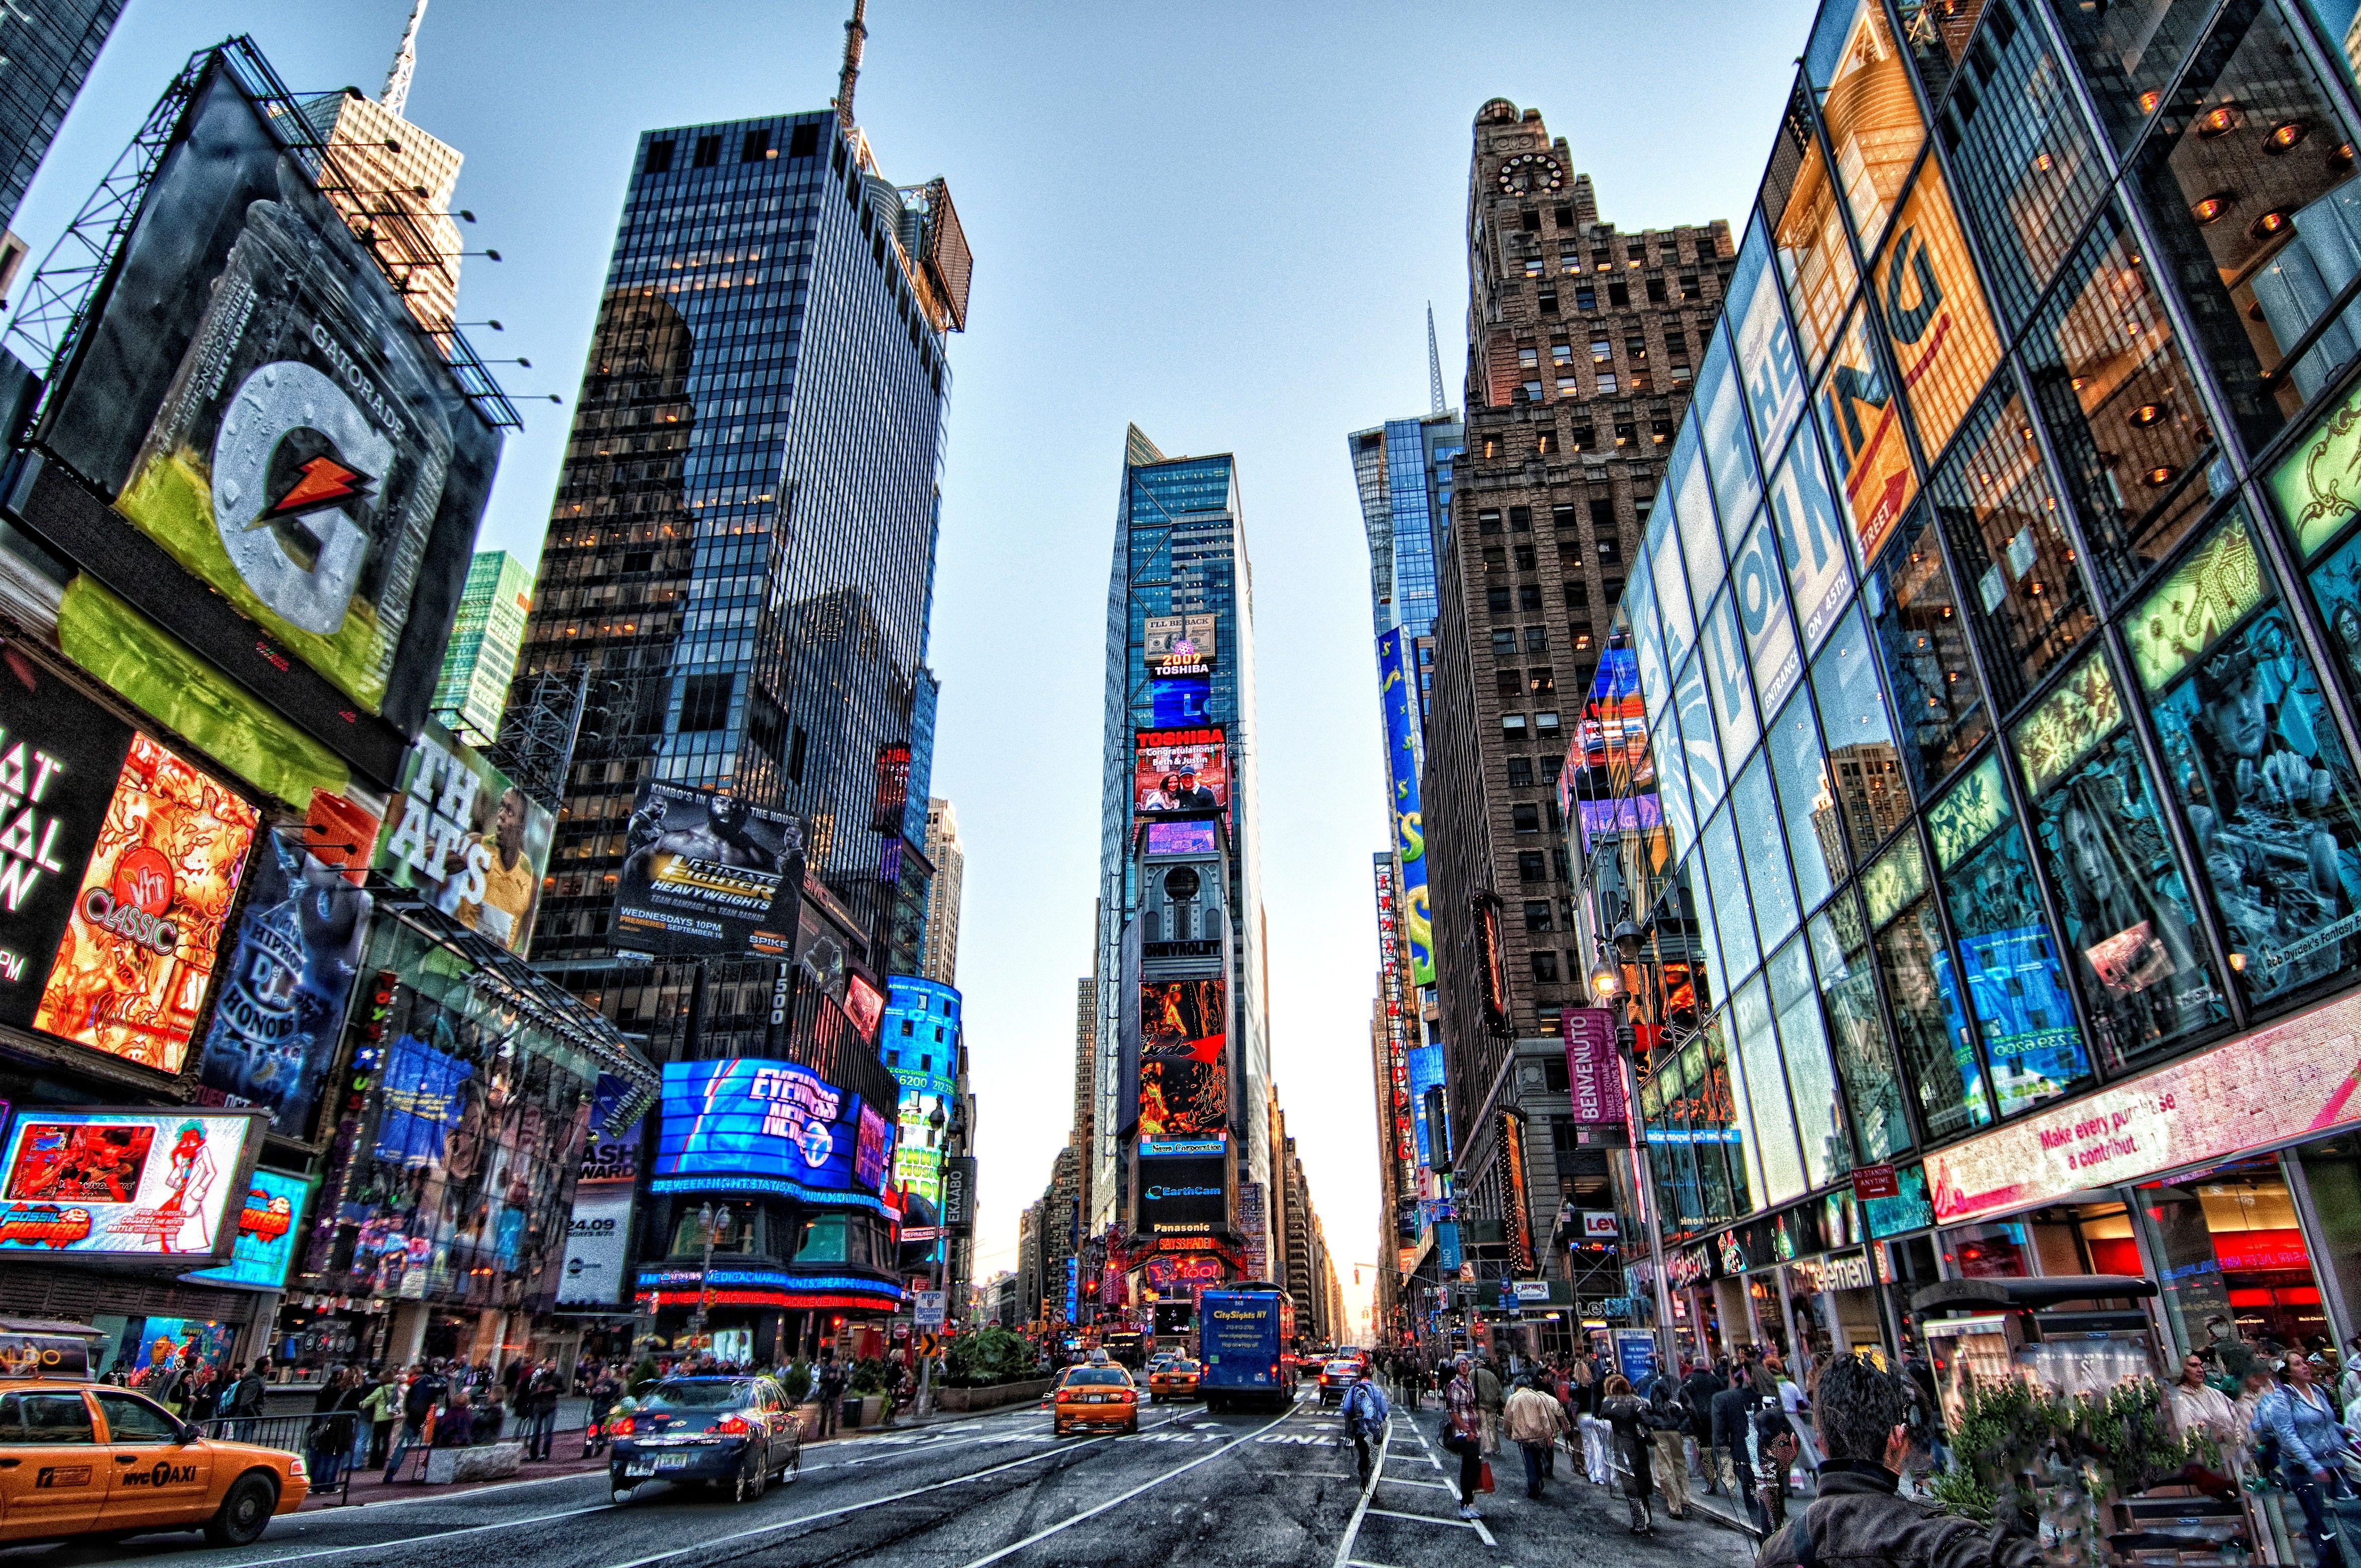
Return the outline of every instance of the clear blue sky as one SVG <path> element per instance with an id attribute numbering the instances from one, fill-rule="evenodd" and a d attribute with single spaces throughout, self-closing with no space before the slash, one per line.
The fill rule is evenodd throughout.
<path id="1" fill-rule="evenodd" d="M 1170 453 L 1235 452 L 1255 575 L 1273 1048 L 1279 1087 L 1340 1264 L 1377 1261 L 1377 1149 L 1367 1032 L 1377 957 L 1368 854 L 1387 842 L 1365 549 L 1344 434 L 1427 408 L 1422 308 L 1433 301 L 1452 405 L 1464 379 L 1466 176 L 1474 110 L 1494 94 L 1540 109 L 1597 184 L 1602 214 L 1627 230 L 1744 214 L 1811 16 L 1802 0 L 1497 0 L 1491 5 L 967 5 L 873 0 L 858 114 L 887 176 L 903 184 L 946 175 L 976 256 L 971 331 L 954 341 L 933 659 L 944 683 L 934 791 L 955 801 L 969 850 L 960 974 L 981 1109 L 982 1274 L 1013 1264 L 1016 1212 L 1039 1192 L 1069 1120 L 1075 979 L 1088 970 L 1095 874 L 1104 607 L 1125 422 L 1136 422 Z M 505 334 L 475 334 L 518 392 L 575 390 L 637 133 L 646 127 L 824 107 L 833 92 L 849 1 L 433 0 L 408 115 L 465 153 L 458 201 L 480 216 L 468 237 L 506 258 L 465 264 L 462 318 L 503 320 Z M 191 50 L 247 31 L 297 91 L 380 86 L 408 0 L 133 0 L 16 221 L 38 258 Z M 537 556 L 568 411 L 542 403 L 507 449 L 480 543 Z"/>

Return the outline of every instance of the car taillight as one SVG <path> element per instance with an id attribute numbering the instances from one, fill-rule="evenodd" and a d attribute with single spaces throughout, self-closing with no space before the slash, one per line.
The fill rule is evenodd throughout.
<path id="1" fill-rule="evenodd" d="M 634 1420 L 630 1417 L 620 1417 L 613 1420 L 610 1424 L 610 1434 L 617 1436 L 631 1436 L 634 1430 Z"/>
<path id="2" fill-rule="evenodd" d="M 752 1427 L 743 1418 L 734 1415 L 722 1418 L 716 1422 L 711 1430 L 719 1435 L 744 1435 L 752 1431 Z"/>
<path id="3" fill-rule="evenodd" d="M 1126 1387 L 1118 1392 L 1117 1397 L 1119 1402 L 1129 1403 L 1136 1403 L 1137 1394 L 1135 1389 Z"/>

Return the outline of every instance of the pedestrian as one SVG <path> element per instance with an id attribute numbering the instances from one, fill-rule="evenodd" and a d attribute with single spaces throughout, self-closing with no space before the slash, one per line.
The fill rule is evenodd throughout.
<path id="1" fill-rule="evenodd" d="M 314 1396 L 313 1415 L 306 1444 L 313 1471 L 312 1486 L 322 1492 L 334 1488 L 350 1444 L 351 1415 L 338 1412 L 348 1411 L 352 1394 L 341 1367 L 327 1373 Z"/>
<path id="2" fill-rule="evenodd" d="M 1804 1568 L 1805 1564 L 1845 1563 L 1855 1568 L 1894 1568 L 1935 1563 L 1949 1568 L 2035 1568 L 2043 1561 L 2023 1510 L 2007 1510 L 1993 1529 L 1898 1494 L 1899 1472 L 1911 1451 L 1911 1394 L 1902 1375 L 1883 1369 L 1870 1354 L 1822 1356 L 1817 1384 L 1819 1429 L 1829 1447 L 1820 1496 L 1768 1539 L 1756 1558 L 1760 1568 Z"/>
<path id="3" fill-rule="evenodd" d="M 1547 1462 L 1557 1442 L 1567 1431 L 1567 1421 L 1556 1398 L 1543 1391 L 1532 1378 L 1523 1379 L 1504 1403 L 1503 1422 L 1507 1436 L 1519 1445 L 1523 1454 L 1527 1498 L 1537 1501 L 1543 1495 Z"/>
<path id="4" fill-rule="evenodd" d="M 381 1368 L 377 1381 L 363 1396 L 359 1407 L 369 1426 L 369 1442 L 366 1463 L 372 1468 L 384 1466 L 394 1423 L 401 1409 L 401 1391 L 395 1368 Z"/>
<path id="5" fill-rule="evenodd" d="M 1762 1505 L 1765 1529 L 1775 1530 L 1785 1524 L 1789 1471 L 1798 1451 L 1798 1443 L 1780 1397 L 1777 1376 L 1768 1357 L 1754 1366 L 1752 1373 L 1753 1412 L 1752 1419 L 1756 1457 L 1755 1472 L 1757 1490 Z"/>
<path id="6" fill-rule="evenodd" d="M 816 1387 L 820 1407 L 818 1436 L 824 1439 L 837 1432 L 846 1385 L 845 1376 L 832 1353 L 823 1355 L 816 1382 Z"/>
<path id="7" fill-rule="evenodd" d="M 1719 1479 L 1732 1499 L 1745 1508 L 1758 1531 L 1768 1531 L 1755 1489 L 1755 1478 L 1750 1453 L 1752 1389 L 1741 1382 L 1732 1382 L 1713 1395 L 1708 1410 L 1709 1444 Z"/>
<path id="8" fill-rule="evenodd" d="M 584 1457 L 590 1457 L 606 1452 L 609 1442 L 607 1427 L 615 1406 L 621 1396 L 622 1386 L 612 1368 L 601 1368 L 588 1387 L 589 1410 L 585 1431 Z"/>
<path id="9" fill-rule="evenodd" d="M 270 1365 L 269 1358 L 258 1358 L 250 1365 L 242 1365 L 226 1397 L 226 1414 L 238 1419 L 231 1430 L 232 1441 L 247 1441 L 252 1429 L 251 1423 L 260 1417 L 264 1393 L 265 1376 Z"/>
<path id="10" fill-rule="evenodd" d="M 393 1483 L 408 1453 L 426 1443 L 433 1417 L 449 1385 L 429 1363 L 422 1362 L 417 1365 L 402 1397 L 402 1420 L 401 1431 L 393 1443 L 382 1478 L 386 1484 Z"/>
<path id="11" fill-rule="evenodd" d="M 557 1409 L 565 1383 L 554 1361 L 544 1361 L 519 1378 L 518 1388 L 522 1405 L 522 1427 L 521 1435 L 526 1444 L 525 1459 L 544 1462 L 551 1458 Z"/>
<path id="12" fill-rule="evenodd" d="M 1676 1521 L 1685 1518 L 1688 1502 L 1686 1442 L 1691 1422 L 1678 1380 L 1669 1369 L 1654 1378 L 1648 1402 L 1647 1424 L 1655 1452 L 1655 1481 L 1663 1495 L 1668 1515 Z"/>
<path id="13" fill-rule="evenodd" d="M 1797 1456 L 1813 1477 L 1816 1491 L 1821 1458 L 1812 1416 L 1813 1404 L 1806 1389 L 1790 1377 L 1783 1366 L 1777 1372 L 1780 1398 L 1795 1440 Z"/>
<path id="14" fill-rule="evenodd" d="M 1726 1382 L 1702 1356 L 1694 1363 L 1683 1382 L 1682 1393 L 1690 1415 L 1689 1437 L 1693 1459 L 1693 1470 L 1700 1478 L 1708 1496 L 1718 1492 L 1719 1465 L 1715 1457 L 1710 1412 L 1712 1400 L 1726 1388 Z"/>
<path id="15" fill-rule="evenodd" d="M 1577 1414 L 1594 1413 L 1598 1396 L 1596 1358 L 1587 1347 L 1576 1352 L 1568 1371 Z"/>
<path id="16" fill-rule="evenodd" d="M 2353 1495 L 2343 1470 L 2350 1447 L 2341 1429 L 2336 1409 L 2312 1363 L 2299 1348 L 2288 1351 L 2278 1385 L 2257 1402 L 2256 1425 L 2278 1440 L 2279 1476 L 2300 1502 L 2320 1568 L 2344 1568 L 2338 1532 L 2327 1519 L 2331 1503 Z"/>
<path id="17" fill-rule="evenodd" d="M 1598 1415 L 1611 1432 L 1614 1462 L 1624 1473 L 1624 1489 L 1630 1511 L 1631 1533 L 1645 1536 L 1653 1531 L 1648 1498 L 1653 1489 L 1650 1461 L 1652 1448 L 1647 1422 L 1650 1406 L 1633 1394 L 1629 1380 L 1620 1374 L 1610 1375 L 1604 1382 Z"/>
<path id="18" fill-rule="evenodd" d="M 1440 1441 L 1443 1447 L 1459 1458 L 1459 1519 L 1474 1522 L 1483 1518 L 1475 1506 L 1484 1467 L 1482 1433 L 1473 1359 L 1463 1353 L 1454 1360 L 1454 1375 L 1444 1390 L 1445 1417 Z"/>
<path id="19" fill-rule="evenodd" d="M 449 1388 L 449 1404 L 436 1414 L 430 1447 L 436 1449 L 469 1447 L 474 1443 L 475 1432 L 472 1388 L 466 1383 L 455 1383 Z"/>
<path id="20" fill-rule="evenodd" d="M 1385 1399 L 1373 1379 L 1362 1378 L 1353 1382 L 1343 1399 L 1342 1413 L 1345 1428 L 1356 1450 L 1357 1472 L 1366 1486 L 1373 1472 L 1370 1442 L 1373 1438 L 1382 1446 L 1389 1412 Z"/>
<path id="21" fill-rule="evenodd" d="M 1484 1454 L 1488 1457 L 1499 1452 L 1501 1413 L 1504 1404 L 1504 1393 L 1499 1378 L 1490 1368 L 1488 1357 L 1479 1354 L 1475 1363 L 1475 1385 Z"/>

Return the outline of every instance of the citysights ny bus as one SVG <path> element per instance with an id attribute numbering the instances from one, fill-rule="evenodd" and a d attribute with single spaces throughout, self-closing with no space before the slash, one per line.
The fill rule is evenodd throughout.
<path id="1" fill-rule="evenodd" d="M 1197 1305 L 1202 1370 L 1200 1389 L 1209 1411 L 1219 1413 L 1246 1403 L 1284 1409 L 1294 1398 L 1293 1379 L 1283 1375 L 1284 1350 L 1294 1338 L 1295 1310 L 1292 1299 L 1278 1286 L 1256 1279 L 1202 1290 Z"/>

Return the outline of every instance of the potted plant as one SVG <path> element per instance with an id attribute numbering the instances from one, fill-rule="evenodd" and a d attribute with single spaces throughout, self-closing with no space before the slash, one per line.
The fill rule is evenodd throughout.
<path id="1" fill-rule="evenodd" d="M 884 1398 L 885 1376 L 884 1361 L 876 1357 L 863 1357 L 855 1362 L 849 1382 L 849 1391 L 860 1398 L 860 1414 L 857 1425 L 864 1427 L 876 1425 L 882 1417 Z"/>

